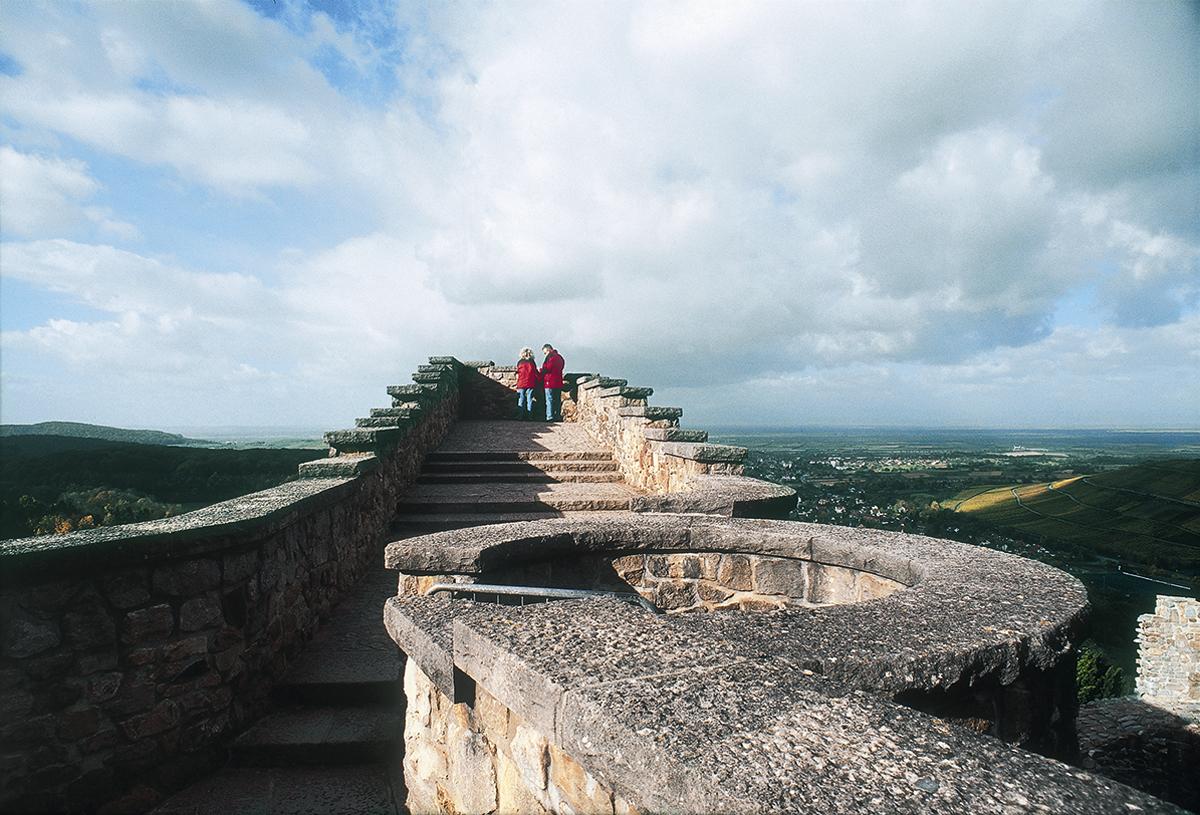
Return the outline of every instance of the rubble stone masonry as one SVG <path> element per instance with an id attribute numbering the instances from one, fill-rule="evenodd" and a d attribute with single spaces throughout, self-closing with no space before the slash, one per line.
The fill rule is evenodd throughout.
<path id="1" fill-rule="evenodd" d="M 1194 598 L 1159 595 L 1154 613 L 1139 616 L 1138 635 L 1139 648 L 1136 686 L 1138 695 L 1144 700 L 1170 707 L 1174 705 L 1194 705 L 1200 707 L 1200 600 Z"/>

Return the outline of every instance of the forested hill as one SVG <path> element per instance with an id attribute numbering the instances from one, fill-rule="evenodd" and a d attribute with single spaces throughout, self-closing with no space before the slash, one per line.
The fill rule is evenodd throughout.
<path id="1" fill-rule="evenodd" d="M 199 443 L 200 440 L 192 439 L 177 434 L 154 430 L 138 429 L 128 429 L 83 423 L 60 421 L 47 421 L 28 425 L 16 424 L 0 424 L 0 437 L 31 436 L 47 436 L 96 439 L 114 442 L 122 442 L 143 444 L 176 445 Z"/>
<path id="2" fill-rule="evenodd" d="M 270 487 L 296 477 L 298 463 L 325 456 L 327 449 L 214 449 L 173 445 L 136 444 L 87 438 L 54 436 L 0 437 L 0 539 L 162 518 L 230 498 Z"/>

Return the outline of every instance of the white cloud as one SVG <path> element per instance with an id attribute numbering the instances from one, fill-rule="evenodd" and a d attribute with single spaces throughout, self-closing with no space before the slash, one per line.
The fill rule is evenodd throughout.
<path id="1" fill-rule="evenodd" d="M 535 4 L 399 9 L 391 32 L 376 13 L 352 22 L 285 3 L 282 25 L 236 3 L 105 4 L 79 12 L 60 6 L 7 8 L 3 45 L 24 68 L 19 77 L 0 76 L 6 108 L 34 137 L 58 134 L 150 166 L 166 166 L 183 182 L 270 208 L 297 191 L 330 215 L 349 202 L 367 215 L 352 230 L 313 219 L 311 248 L 268 269 L 190 270 L 169 259 L 62 241 L 5 245 L 5 272 L 115 315 L 90 329 L 50 322 L 11 341 L 71 360 L 88 329 L 110 338 L 114 366 L 172 348 L 217 379 L 221 370 L 296 375 L 271 386 L 295 392 L 334 373 L 348 381 L 337 407 L 397 366 L 428 353 L 495 354 L 550 339 L 568 351 L 568 362 L 670 386 L 702 375 L 725 383 L 869 381 L 873 375 L 962 384 L 928 389 L 982 406 L 990 377 L 1008 398 L 1027 400 L 1049 381 L 1020 376 L 1023 351 L 1044 365 L 1055 348 L 1079 366 L 1079 394 L 1088 365 L 1144 376 L 1177 376 L 1173 368 L 1146 366 L 1148 336 L 1161 354 L 1191 354 L 1171 333 L 1193 324 L 1199 294 L 1197 191 L 1195 20 L 1174 5 L 1146 14 L 1108 5 L 882 4 L 871 9 L 835 4 Z M 394 63 L 397 97 L 377 104 L 314 67 L 330 48 L 363 77 Z M 1062 303 L 1094 288 L 1098 327 L 1069 341 L 1054 319 Z M 86 167 L 62 157 L 42 185 L 69 202 L 86 200 Z M 77 217 L 122 238 L 121 213 L 76 204 Z M 919 390 L 896 388 L 916 403 L 929 403 Z"/>
<path id="2" fill-rule="evenodd" d="M 64 159 L 22 152 L 3 144 L 0 148 L 0 225 L 6 233 L 22 236 L 71 233 L 90 222 L 112 236 L 127 240 L 137 239 L 137 228 L 114 217 L 108 208 L 83 205 L 100 190 L 100 184 L 91 176 L 85 163 L 74 159 Z"/>

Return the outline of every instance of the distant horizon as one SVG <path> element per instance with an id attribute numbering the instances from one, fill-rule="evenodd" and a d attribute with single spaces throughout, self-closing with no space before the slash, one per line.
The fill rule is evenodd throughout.
<path id="1" fill-rule="evenodd" d="M 832 424 L 828 423 L 778 424 L 710 423 L 698 428 L 717 434 L 726 431 L 771 434 L 856 430 L 925 431 L 977 431 L 1045 433 L 1062 432 L 1163 433 L 1179 434 L 1200 434 L 1200 425 L 1191 427 L 1075 426 L 959 425 L 955 424 L 933 425 L 903 424 Z M 114 425 L 70 419 L 45 419 L 32 422 L 1 422 L 0 426 L 27 426 L 55 422 L 73 423 L 128 430 L 158 431 L 188 436 L 196 433 L 241 434 L 268 433 L 275 436 L 315 435 L 317 439 L 325 432 L 336 429 L 333 425 L 295 424 L 201 425 L 196 424 L 152 426 Z"/>

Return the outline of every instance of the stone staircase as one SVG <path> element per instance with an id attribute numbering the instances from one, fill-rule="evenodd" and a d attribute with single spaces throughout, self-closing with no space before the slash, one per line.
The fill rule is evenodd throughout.
<path id="1" fill-rule="evenodd" d="M 396 572 L 381 570 L 365 579 L 335 610 L 273 693 L 276 708 L 234 739 L 227 766 L 163 802 L 154 812 L 175 815 L 221 812 L 302 813 L 400 813 L 405 799 L 402 768 L 404 708 L 401 681 L 403 658 L 381 624 L 384 602 L 396 594 Z M 609 451 L 600 446 L 577 424 L 465 420 L 454 425 L 439 448 L 427 455 L 416 483 L 400 498 L 389 540 L 456 528 L 576 515 L 587 512 L 627 510 L 636 492 L 625 484 Z M 403 408 L 379 409 L 337 438 L 349 450 L 359 434 L 363 444 L 375 444 L 375 435 L 394 433 Z"/>
<path id="2" fill-rule="evenodd" d="M 366 578 L 334 611 L 329 621 L 321 627 L 281 684 L 272 689 L 277 708 L 234 739 L 228 766 L 164 802 L 155 812 L 194 815 L 215 812 L 298 813 L 399 813 L 404 796 L 399 765 L 402 747 L 403 719 L 402 656 L 379 623 L 379 610 L 386 598 L 395 594 L 395 574 L 382 569 Z"/>
<path id="3" fill-rule="evenodd" d="M 401 498 L 392 531 L 395 538 L 479 525 L 560 517 L 581 512 L 628 510 L 634 492 L 625 484 L 609 451 L 595 444 L 580 427 L 572 425 L 477 420 L 457 424 L 440 448 L 427 456 L 416 484 Z"/>

